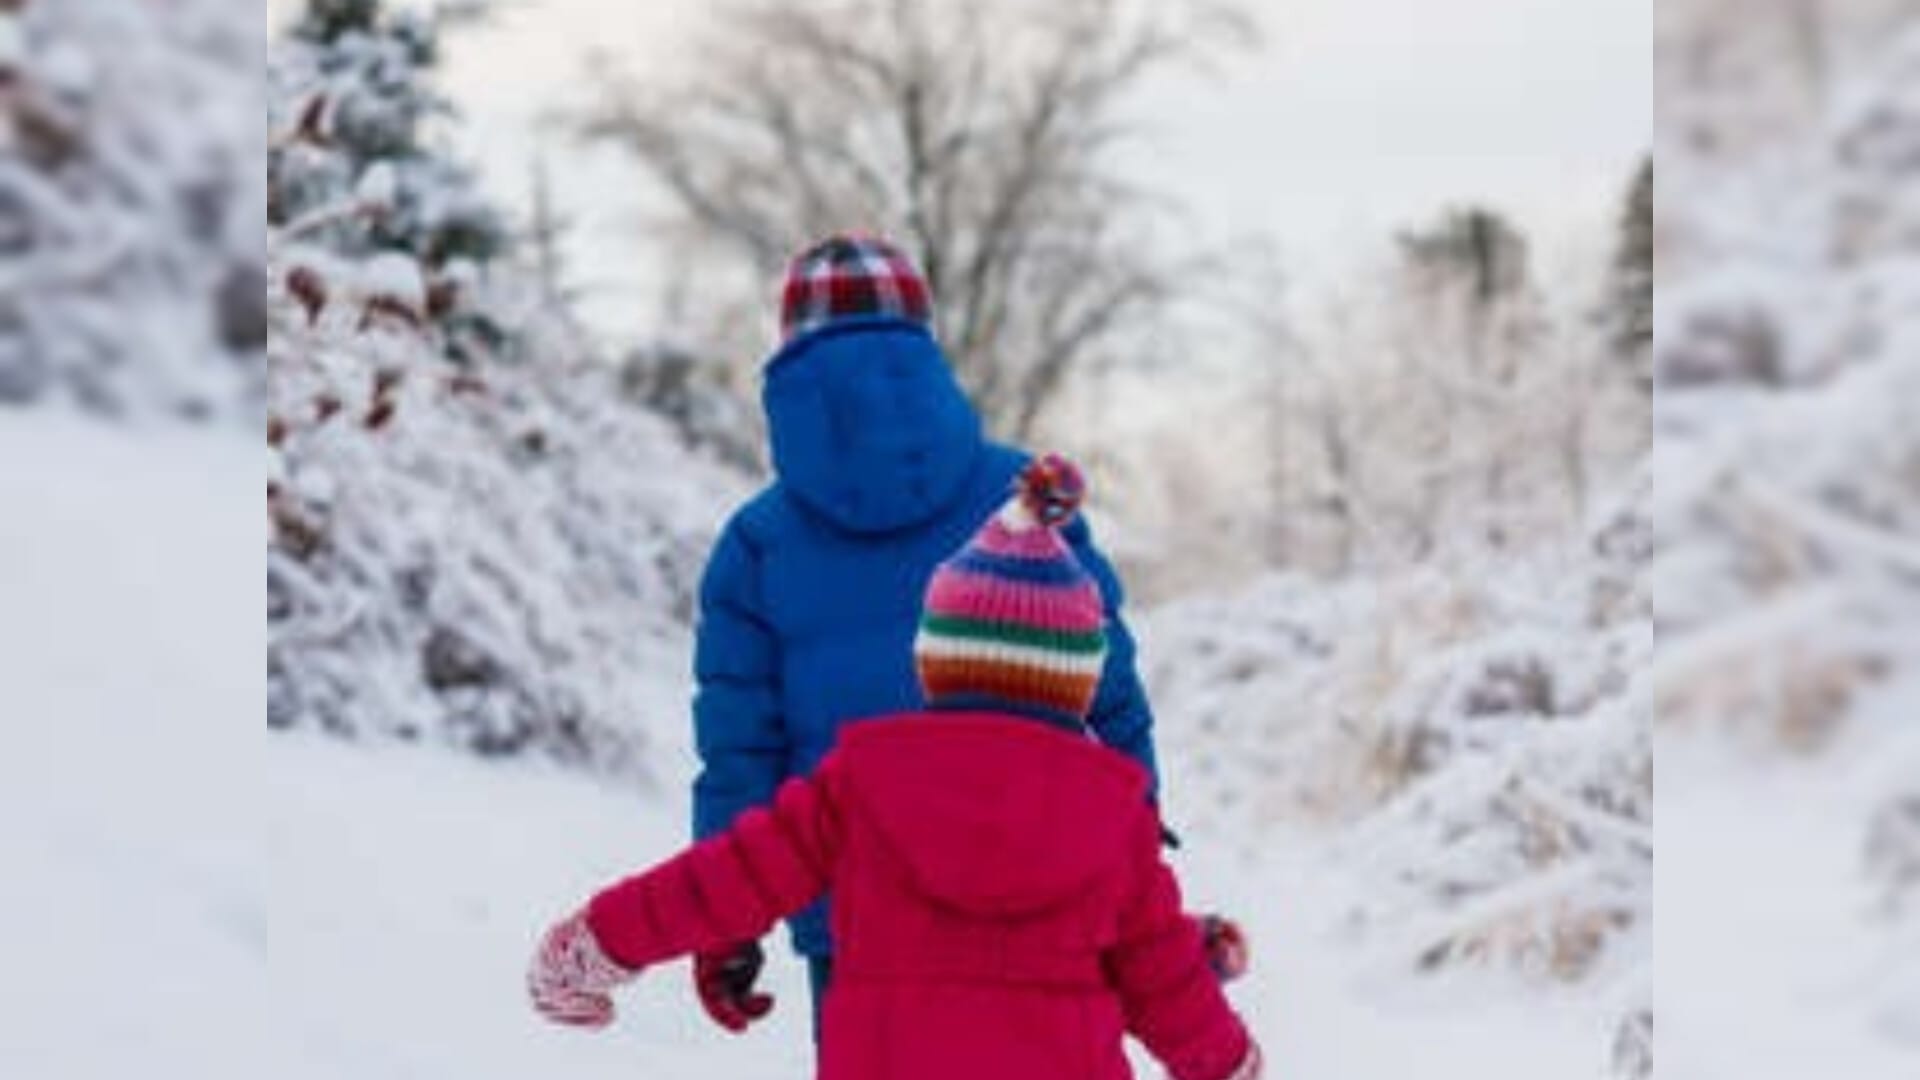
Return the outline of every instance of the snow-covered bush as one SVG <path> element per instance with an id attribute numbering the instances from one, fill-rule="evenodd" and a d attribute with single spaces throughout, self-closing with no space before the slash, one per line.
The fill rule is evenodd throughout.
<path id="1" fill-rule="evenodd" d="M 1349 845 L 1353 857 L 1381 865 L 1381 882 L 1364 921 L 1405 938 L 1424 968 L 1446 967 L 1461 961 L 1512 964 L 1557 979 L 1579 979 L 1595 969 L 1618 938 L 1633 941 L 1614 960 L 1642 964 L 1649 955 L 1652 865 L 1652 754 L 1648 713 L 1635 681 L 1653 653 L 1651 612 L 1633 542 L 1648 488 L 1641 484 L 1635 497 L 1601 520 L 1584 548 L 1557 554 L 1504 579 L 1488 574 L 1474 634 L 1411 665 L 1402 687 L 1381 710 L 1384 744 L 1421 750 L 1407 761 L 1405 787 L 1363 824 Z"/>
<path id="2" fill-rule="evenodd" d="M 684 703 L 661 689 L 681 686 L 693 582 L 722 507 L 734 502 L 743 481 L 683 449 L 666 421 L 623 402 L 616 369 L 594 359 L 569 318 L 495 257 L 508 239 L 468 173 L 427 151 L 422 123 L 442 110 L 425 81 L 438 25 L 359 0 L 323 0 L 270 53 L 273 130 L 266 294 L 269 303 L 268 726 L 448 742 L 487 755 L 535 752 L 604 770 L 645 771 L 648 731 L 679 724 Z"/>
<path id="3" fill-rule="evenodd" d="M 608 769 L 638 768 L 647 727 L 678 723 L 682 705 L 656 688 L 681 685 L 693 582 L 720 508 L 738 494 L 739 479 L 685 454 L 664 423 L 614 403 L 611 373 L 590 369 L 448 377 L 430 340 L 407 328 L 369 333 L 289 331 L 275 342 L 276 393 L 295 380 L 277 378 L 307 360 L 351 371 L 378 355 L 375 390 L 355 401 L 346 394 L 367 380 L 353 375 L 318 387 L 309 402 L 338 402 L 330 419 L 287 431 L 277 450 L 279 476 L 269 489 L 269 725 L 447 740 L 488 755 L 534 750 Z M 304 319 L 299 309 L 280 306 L 275 315 Z"/>
<path id="4" fill-rule="evenodd" d="M 1797 256 L 1766 259 L 1767 247 L 1711 271 L 1716 282 L 1768 277 L 1780 282 L 1770 317 L 1800 328 L 1777 342 L 1779 369 L 1803 373 L 1792 392 L 1761 394 L 1669 386 L 1658 404 L 1660 497 L 1655 514 L 1658 552 L 1652 568 L 1663 637 L 1671 642 L 1656 667 L 1654 689 L 1661 718 L 1676 725 L 1719 725 L 1805 751 L 1825 747 L 1866 690 L 1920 664 L 1920 596 L 1912 582 L 1920 556 L 1911 539 L 1920 529 L 1920 338 L 1912 307 L 1893 298 L 1920 298 L 1920 239 L 1878 230 L 1870 243 L 1858 231 L 1858 206 L 1871 203 L 1883 219 L 1911 195 L 1920 160 L 1891 161 L 1882 148 L 1920 139 L 1920 35 L 1909 34 L 1836 111 L 1829 142 L 1838 147 L 1831 184 L 1801 196 L 1829 209 L 1828 221 L 1847 262 L 1806 267 Z M 1684 280 L 1673 290 L 1684 297 L 1702 289 Z M 1814 299 L 1795 308 L 1794 294 Z"/>
<path id="5" fill-rule="evenodd" d="M 20 0 L 0 5 L 0 405 L 52 400 L 75 403 L 103 414 L 243 418 L 257 424 L 265 342 L 262 147 L 256 10 L 245 0 L 184 0 L 164 5 L 113 0 Z"/>
<path id="6" fill-rule="evenodd" d="M 1657 491 L 1651 580 L 1662 647 L 1645 679 L 1656 721 L 1668 732 L 1704 733 L 1832 783 L 1835 812 L 1858 816 L 1864 867 L 1856 910 L 1886 913 L 1886 962 L 1870 978 L 1878 1027 L 1902 1043 L 1920 1043 L 1920 929 L 1912 899 L 1919 866 L 1914 778 L 1920 771 L 1920 534 L 1920 166 L 1920 35 L 1907 4 L 1798 5 L 1823 31 L 1817 38 L 1780 33 L 1779 16 L 1755 19 L 1746 6 L 1687 0 L 1674 16 L 1702 18 L 1719 53 L 1747 58 L 1738 68 L 1677 65 L 1661 100 L 1691 119 L 1686 138 L 1669 138 L 1676 182 L 1663 196 L 1662 337 L 1674 357 L 1707 357 L 1707 363 L 1665 364 L 1655 410 Z M 1701 298 L 1742 295 L 1753 324 L 1770 325 L 1773 380 L 1723 377 L 1756 349 L 1698 349 Z M 1850 761 L 1884 761 L 1896 780 L 1862 789 L 1851 782 Z"/>
<path id="7" fill-rule="evenodd" d="M 1279 578 L 1235 600 L 1175 605 L 1148 626 L 1152 685 L 1161 711 L 1186 730 L 1172 764 L 1188 774 L 1179 790 L 1217 792 L 1218 802 L 1186 809 L 1204 829 L 1253 838 L 1277 817 L 1332 818 L 1349 826 L 1339 845 L 1346 860 L 1376 881 L 1353 920 L 1414 969 L 1485 963 L 1567 980 L 1586 976 L 1605 960 L 1632 967 L 1650 954 L 1652 762 L 1647 710 L 1634 680 L 1652 654 L 1651 612 L 1643 584 L 1650 486 L 1643 477 L 1580 545 L 1503 561 L 1336 584 Z"/>
<path id="8" fill-rule="evenodd" d="M 1480 967 L 1550 983 L 1601 982 L 1633 989 L 1611 1007 L 1612 1039 L 1594 1049 L 1618 1077 L 1644 1080 L 1652 1069 L 1651 944 L 1653 857 L 1653 765 L 1650 709 L 1643 679 L 1653 655 L 1653 613 L 1645 572 L 1653 551 L 1651 474 L 1643 467 L 1591 523 L 1579 541 L 1524 553 L 1334 582 L 1275 576 L 1231 599 L 1177 602 L 1144 625 L 1151 687 L 1166 730 L 1173 814 L 1216 842 L 1238 836 L 1253 856 L 1276 820 L 1332 822 L 1335 860 L 1361 882 L 1344 927 L 1394 970 L 1433 973 Z"/>
<path id="9" fill-rule="evenodd" d="M 1789 299 L 1781 282 L 1732 281 L 1714 278 L 1705 289 L 1684 293 L 1663 293 L 1661 325 L 1653 352 L 1654 376 L 1658 384 L 1670 391 L 1716 386 L 1776 388 L 1790 380 L 1785 368 L 1789 351 Z"/>

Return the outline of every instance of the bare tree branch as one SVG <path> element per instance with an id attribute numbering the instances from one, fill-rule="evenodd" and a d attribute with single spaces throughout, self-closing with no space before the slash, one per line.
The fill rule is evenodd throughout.
<path id="1" fill-rule="evenodd" d="M 1251 21 L 1233 4 L 1171 0 L 990 0 L 965 6 L 930 0 L 744 0 L 724 6 L 709 38 L 689 50 L 684 79 L 640 81 L 602 71 L 593 105 L 575 120 L 582 136 L 624 149 L 657 181 L 682 223 L 723 261 L 736 260 L 762 276 L 797 245 L 831 231 L 862 227 L 896 232 L 914 248 L 936 297 L 937 330 L 989 419 L 1010 436 L 1026 437 L 1073 377 L 1099 355 L 1145 338 L 1181 285 L 1166 268 L 1187 253 L 1156 250 L 1146 242 L 1169 203 L 1129 183 L 1112 152 L 1136 131 L 1126 111 L 1134 91 L 1176 64 L 1201 64 L 1253 36 Z"/>

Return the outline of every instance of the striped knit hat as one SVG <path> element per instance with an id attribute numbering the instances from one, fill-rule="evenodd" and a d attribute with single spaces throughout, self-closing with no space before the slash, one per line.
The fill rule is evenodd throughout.
<path id="1" fill-rule="evenodd" d="M 881 238 L 860 234 L 839 234 L 820 241 L 793 259 L 786 273 L 781 305 L 781 337 L 785 341 L 845 317 L 888 315 L 924 324 L 931 321 L 931 305 L 927 283 L 914 263 L 898 247 Z"/>
<path id="2" fill-rule="evenodd" d="M 1058 531 L 1071 521 L 1085 491 L 1079 470 L 1062 457 L 1051 455 L 1032 462 L 1019 477 L 1016 494 L 959 552 L 938 567 L 930 581 L 915 645 L 915 662 L 929 707 L 1010 711 L 1077 727 L 1090 710 L 1106 654 L 1103 599 L 1098 587 L 1079 564 Z"/>

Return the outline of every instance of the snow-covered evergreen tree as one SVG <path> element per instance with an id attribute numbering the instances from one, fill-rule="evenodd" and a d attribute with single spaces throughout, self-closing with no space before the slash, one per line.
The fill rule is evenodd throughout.
<path id="1" fill-rule="evenodd" d="M 734 500 L 738 479 L 684 451 L 667 423 L 623 402 L 614 367 L 595 361 L 567 314 L 501 256 L 509 243 L 502 216 L 481 197 L 470 173 L 433 148 L 430 123 L 447 112 L 428 81 L 444 19 L 397 12 L 367 0 L 315 0 L 271 55 L 273 146 L 269 173 L 270 441 L 268 622 L 269 726 L 445 741 L 488 755 L 535 751 L 609 770 L 643 770 L 648 727 L 678 726 L 681 703 L 659 691 L 680 684 L 692 581 L 720 509 Z"/>
<path id="2" fill-rule="evenodd" d="M 391 9 L 376 0 L 312 0 L 276 50 L 269 114 L 273 135 L 268 147 L 268 223 L 289 237 L 355 258 L 390 252 L 410 257 L 422 270 L 418 302 L 410 316 L 438 323 L 442 348 L 455 361 L 510 352 L 514 344 L 492 314 L 490 302 L 475 295 L 485 266 L 503 252 L 509 233 L 504 216 L 483 196 L 473 173 L 433 145 L 435 127 L 452 109 L 430 82 L 444 34 L 460 23 L 484 16 L 486 5 L 473 3 L 427 10 Z M 394 260 L 370 260 L 370 265 L 398 266 Z"/>

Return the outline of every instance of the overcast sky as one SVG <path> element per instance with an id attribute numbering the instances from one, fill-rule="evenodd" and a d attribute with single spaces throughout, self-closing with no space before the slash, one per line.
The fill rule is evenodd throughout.
<path id="1" fill-rule="evenodd" d="M 1517 217 L 1539 239 L 1547 267 L 1594 247 L 1638 157 L 1650 145 L 1652 116 L 1651 0 L 1261 0 L 1268 46 L 1213 80 L 1163 86 L 1144 101 L 1157 140 L 1138 166 L 1189 201 L 1212 234 L 1266 231 L 1278 242 L 1308 290 L 1338 281 L 1402 226 L 1466 199 L 1491 204 Z M 446 81 L 471 122 L 461 134 L 461 149 L 479 162 L 503 199 L 524 206 L 543 111 L 580 90 L 584 55 L 599 47 L 641 64 L 671 55 L 704 5 L 698 0 L 519 0 L 519 8 L 493 27 L 455 41 Z M 646 326 L 648 273 L 632 230 L 639 180 L 620 161 L 551 145 L 558 192 L 581 227 L 573 257 L 594 326 L 621 336 Z"/>

